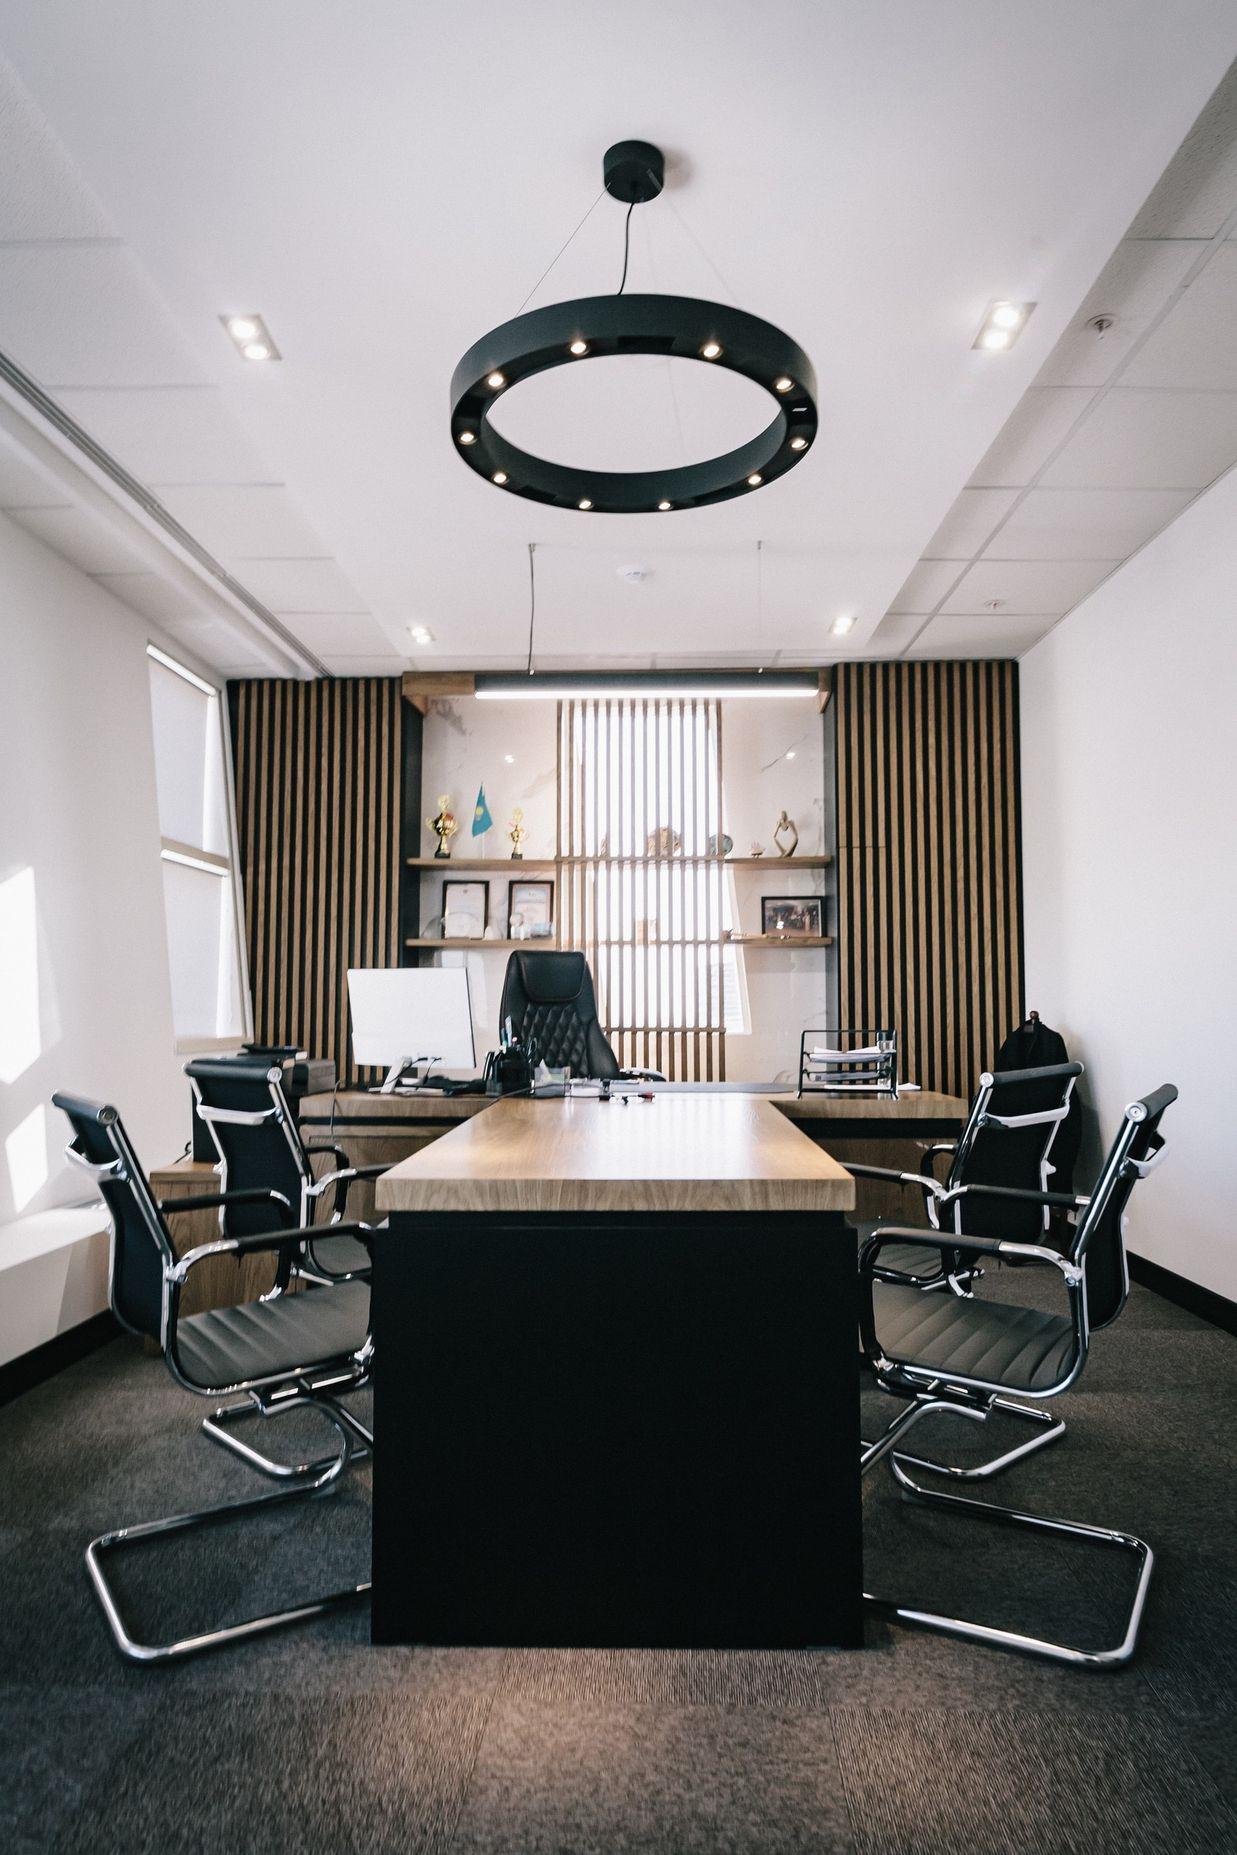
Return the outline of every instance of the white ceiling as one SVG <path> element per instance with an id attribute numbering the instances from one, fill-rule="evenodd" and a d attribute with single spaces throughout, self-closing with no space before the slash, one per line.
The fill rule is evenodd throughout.
<path id="1" fill-rule="evenodd" d="M 1231 102 L 1191 129 L 1237 48 L 1237 19 L 1219 0 L 1036 0 L 1034 5 L 908 0 L 716 0 L 706 10 L 638 0 L 607 11 L 554 0 L 431 8 L 414 0 L 211 0 L 0 0 L 0 345 L 331 670 L 516 664 L 526 643 L 527 541 L 538 542 L 538 646 L 547 664 L 719 662 L 1021 650 L 1237 454 L 1232 328 L 1237 248 L 1218 243 L 1237 198 Z M 618 518 L 535 509 L 482 483 L 451 453 L 446 394 L 455 359 L 482 331 L 513 314 L 599 191 L 603 148 L 627 134 L 657 140 L 671 157 L 666 194 L 634 214 L 630 287 L 732 299 L 782 325 L 814 357 L 822 436 L 791 476 L 744 500 L 666 517 Z M 630 465 L 736 443 L 752 422 L 743 384 L 687 364 L 640 363 L 583 367 L 522 389 L 502 411 L 510 430 L 556 454 Z M 261 645 L 218 636 L 175 587 L 160 610 L 159 575 L 136 571 L 76 513 L 10 478 L 0 452 L 0 503 L 226 670 L 262 664 Z M 619 279 L 622 213 L 603 198 L 532 301 L 607 292 Z M 1039 304 L 1010 355 L 972 351 L 983 309 L 998 295 Z M 239 309 L 262 312 L 285 358 L 267 367 L 241 362 L 217 319 Z M 1119 316 L 1103 345 L 1078 330 L 1099 306 Z M 841 612 L 858 614 L 844 652 L 827 628 Z M 409 625 L 429 625 L 435 647 L 413 651 Z M 630 563 L 651 569 L 638 587 L 618 577 Z"/>

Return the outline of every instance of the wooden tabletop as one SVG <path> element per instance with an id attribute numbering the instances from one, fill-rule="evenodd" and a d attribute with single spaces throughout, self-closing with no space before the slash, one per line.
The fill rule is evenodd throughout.
<path id="1" fill-rule="evenodd" d="M 340 1090 L 336 1096 L 326 1093 L 305 1096 L 300 1107 L 300 1119 L 311 1122 L 310 1138 L 321 1138 L 320 1122 L 331 1119 L 355 1125 L 358 1121 L 467 1120 L 493 1106 L 495 1098 L 479 1095 L 447 1097 L 439 1095 L 384 1095 L 358 1090 Z M 753 1096 L 767 1101 L 792 1121 L 831 1120 L 965 1120 L 969 1105 L 966 1100 L 926 1089 L 898 1096 L 810 1094 L 801 1098 L 792 1093 Z M 681 1099 L 691 1091 L 670 1091 L 672 1099 Z M 733 1098 L 738 1091 L 727 1091 L 727 1098 Z"/>
<path id="2" fill-rule="evenodd" d="M 675 1094 L 630 1101 L 504 1099 L 381 1176 L 375 1199 L 380 1213 L 407 1211 L 649 1212 L 847 1210 L 855 1204 L 855 1184 L 844 1168 L 797 1130 L 767 1099 L 736 1094 Z"/>
<path id="3" fill-rule="evenodd" d="M 896 1096 L 852 1093 L 844 1095 L 813 1092 L 800 1097 L 793 1095 L 771 1097 L 774 1106 L 794 1121 L 830 1120 L 889 1121 L 955 1119 L 962 1124 L 969 1111 L 969 1104 L 965 1099 L 930 1090 L 917 1090 Z M 896 1133 L 896 1126 L 891 1126 L 890 1133 Z"/>

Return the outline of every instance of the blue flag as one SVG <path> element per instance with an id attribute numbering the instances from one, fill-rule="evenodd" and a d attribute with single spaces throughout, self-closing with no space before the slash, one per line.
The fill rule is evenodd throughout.
<path id="1" fill-rule="evenodd" d="M 492 826 L 492 818 L 485 797 L 483 784 L 479 789 L 475 807 L 472 825 L 472 836 L 476 837 L 482 834 Z"/>

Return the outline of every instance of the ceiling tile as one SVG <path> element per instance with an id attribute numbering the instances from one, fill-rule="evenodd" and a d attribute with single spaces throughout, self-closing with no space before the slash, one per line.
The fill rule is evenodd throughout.
<path id="1" fill-rule="evenodd" d="M 196 602 L 180 587 L 149 571 L 96 572 L 93 576 L 101 586 L 149 621 L 169 627 L 217 623 L 207 603 L 208 596 L 204 591 L 201 603 Z"/>
<path id="2" fill-rule="evenodd" d="M 368 615 L 342 613 L 317 615 L 298 614 L 281 618 L 286 627 L 317 656 L 390 656 L 394 655 L 392 643 L 375 619 Z"/>
<path id="3" fill-rule="evenodd" d="M 1057 621 L 1055 617 L 1008 617 L 1001 615 L 974 617 L 941 615 L 931 620 L 925 630 L 906 654 L 911 659 L 990 658 L 1019 657 L 1035 644 Z"/>
<path id="4" fill-rule="evenodd" d="M 120 245 L 65 245 L 6 248 L 0 268 L 0 347 L 45 387 L 198 383 L 202 379 L 200 368 L 192 361 L 167 312 L 128 249 Z"/>
<path id="5" fill-rule="evenodd" d="M 1237 389 L 1237 261 L 1237 243 L 1230 242 L 1220 247 L 1134 358 L 1122 376 L 1122 385 L 1181 388 Z"/>
<path id="6" fill-rule="evenodd" d="M 860 656 L 866 655 L 887 656 L 899 654 L 916 638 L 926 622 L 923 616 L 904 616 L 891 614 L 884 617 L 856 654 Z"/>
<path id="7" fill-rule="evenodd" d="M 1041 386 L 1099 386 L 1105 384 L 1206 246 L 1203 241 L 1127 241 L 1119 245 L 1040 371 L 1035 384 Z M 1086 325 L 1092 317 L 1102 314 L 1114 317 L 1114 324 L 1101 338 Z"/>
<path id="8" fill-rule="evenodd" d="M 1213 238 L 1237 206 L 1237 64 L 1219 85 L 1135 219 L 1127 236 L 1138 238 Z"/>
<path id="9" fill-rule="evenodd" d="M 1008 489 L 965 489 L 960 492 L 949 513 L 924 549 L 924 559 L 949 559 L 968 558 L 980 551 L 994 528 L 1016 500 L 1016 491 Z"/>
<path id="10" fill-rule="evenodd" d="M 1036 489 L 1029 491 L 983 556 L 985 560 L 1082 562 L 1121 559 L 1132 553 L 1182 510 L 1195 494 L 1193 490 L 1123 489 Z"/>
<path id="11" fill-rule="evenodd" d="M 6 60 L 0 59 L 0 241 L 105 238 L 115 231 L 77 173 L 63 147 Z"/>
<path id="12" fill-rule="evenodd" d="M 966 565 L 966 559 L 950 560 L 923 560 L 914 568 L 889 609 L 891 613 L 914 613 L 925 614 L 931 612 L 950 589 Z"/>
<path id="13" fill-rule="evenodd" d="M 265 469 L 254 447 L 229 418 L 217 388 L 160 387 L 134 390 L 110 389 L 63 391 L 56 396 L 62 407 L 137 479 L 147 485 L 270 483 L 274 474 Z"/>
<path id="14" fill-rule="evenodd" d="M 230 572 L 257 598 L 271 610 L 280 614 L 315 613 L 365 613 L 364 602 L 333 559 L 323 557 L 263 559 L 265 558 L 230 558 L 226 563 Z"/>
<path id="15" fill-rule="evenodd" d="M 222 559 L 302 557 L 322 556 L 324 551 L 316 536 L 296 510 L 282 486 L 269 484 L 189 485 L 162 485 L 156 482 L 150 486 L 163 504 L 203 546 Z"/>
<path id="16" fill-rule="evenodd" d="M 985 616 L 1004 622 L 1007 618 L 1044 615 L 1061 616 L 1089 592 L 1119 563 L 1112 561 L 980 561 L 970 568 L 963 582 L 942 608 L 945 614 Z M 989 601 L 1002 601 L 999 612 L 987 613 Z"/>
<path id="17" fill-rule="evenodd" d="M 13 513 L 11 519 L 46 543 L 64 558 L 87 574 L 126 570 L 134 565 L 133 553 L 114 538 L 102 524 L 76 507 L 59 507 L 20 510 Z"/>
<path id="18" fill-rule="evenodd" d="M 1031 387 L 1023 397 L 972 476 L 971 486 L 1023 487 L 1031 482 L 1095 394 L 1092 388 Z"/>
<path id="19" fill-rule="evenodd" d="M 1203 488 L 1237 459 L 1237 393 L 1183 393 L 1116 387 L 1105 396 L 1041 478 L 1041 487 Z"/>

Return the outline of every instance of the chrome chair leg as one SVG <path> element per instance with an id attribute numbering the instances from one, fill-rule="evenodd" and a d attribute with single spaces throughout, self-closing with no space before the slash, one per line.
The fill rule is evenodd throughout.
<path id="1" fill-rule="evenodd" d="M 372 1453 L 373 1434 L 350 1412 L 327 1396 L 311 1397 L 299 1392 L 293 1397 L 265 1404 L 252 1397 L 231 1405 L 220 1406 L 203 1419 L 200 1429 L 211 1441 L 233 1453 L 264 1475 L 280 1481 L 298 1480 L 322 1472 L 335 1459 L 332 1455 L 295 1463 L 284 1463 L 262 1453 L 229 1432 L 229 1427 L 255 1416 L 277 1416 L 290 1409 L 312 1403 L 329 1411 L 334 1419 L 343 1423 L 353 1435 L 352 1460 L 358 1461 Z"/>
<path id="2" fill-rule="evenodd" d="M 1133 1534 L 1083 1523 L 1047 1518 L 941 1491 L 925 1489 L 909 1475 L 903 1463 L 909 1459 L 893 1453 L 889 1462 L 895 1479 L 911 1498 L 932 1506 L 965 1513 L 990 1522 L 1087 1541 L 1132 1554 L 1138 1563 L 1138 1581 L 1121 1640 L 1109 1649 L 1093 1651 L 979 1623 L 915 1609 L 865 1592 L 864 1601 L 869 1607 L 900 1622 L 968 1640 L 1022 1652 L 1072 1665 L 1101 1669 L 1121 1666 L 1131 1659 L 1136 1646 L 1154 1563 L 1154 1554 L 1149 1544 Z"/>
<path id="3" fill-rule="evenodd" d="M 927 1457 L 899 1454 L 894 1458 L 899 1462 L 955 1479 L 970 1480 L 984 1480 L 998 1474 L 1016 1462 L 1054 1442 L 1065 1434 L 1066 1422 L 1047 1409 L 1024 1404 L 998 1396 L 989 1408 L 1024 1420 L 1039 1427 L 1040 1433 L 997 1456 L 980 1464 L 964 1467 L 943 1463 Z"/>
<path id="4" fill-rule="evenodd" d="M 368 1581 L 289 1608 L 158 1644 L 143 1643 L 132 1637 L 104 1568 L 107 1557 L 134 1544 L 333 1494 L 353 1454 L 350 1432 L 325 1405 L 319 1405 L 340 1434 L 340 1449 L 314 1477 L 291 1487 L 202 1510 L 118 1529 L 92 1540 L 85 1553 L 86 1568 L 120 1654 L 130 1661 L 148 1665 L 181 1658 L 329 1613 L 364 1600 L 372 1588 Z"/>

